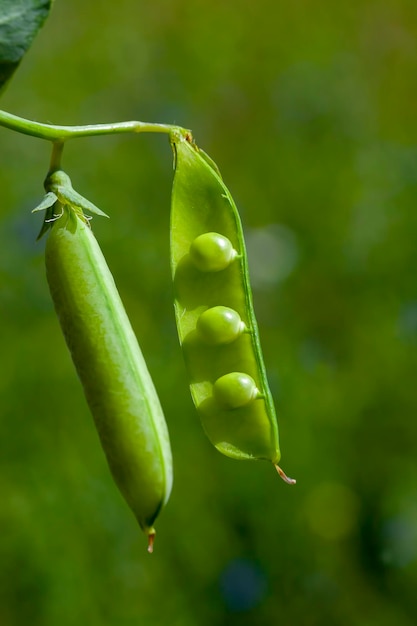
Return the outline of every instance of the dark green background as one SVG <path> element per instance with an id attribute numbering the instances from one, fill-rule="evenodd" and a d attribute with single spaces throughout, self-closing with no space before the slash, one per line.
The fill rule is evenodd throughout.
<path id="1" fill-rule="evenodd" d="M 417 6 L 414 0 L 351 1 L 267 0 L 166 0 L 110 2 L 60 0 L 2 98 L 1 108 L 38 121 L 75 124 L 137 119 L 180 124 L 193 130 L 197 143 L 215 159 L 241 211 L 247 241 L 257 315 L 271 387 L 276 401 L 285 470 L 299 481 L 293 489 L 282 483 L 268 464 L 231 461 L 212 448 L 199 425 L 189 394 L 174 323 L 169 263 L 169 210 L 173 163 L 166 136 L 122 136 L 80 139 L 67 145 L 63 161 L 76 189 L 112 216 L 109 221 L 95 217 L 93 225 L 134 325 L 164 406 L 172 440 L 175 474 L 173 494 L 159 521 L 154 555 L 146 554 L 145 539 L 112 482 L 91 419 L 56 320 L 45 283 L 42 242 L 35 242 L 41 218 L 29 212 L 41 200 L 50 149 L 47 143 L 0 128 L 0 623 L 4 626 L 234 626 L 413 626 L 417 619 L 417 382 Z"/>

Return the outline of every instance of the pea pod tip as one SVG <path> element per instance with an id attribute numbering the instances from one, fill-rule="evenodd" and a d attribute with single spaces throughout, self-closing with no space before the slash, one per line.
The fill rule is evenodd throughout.
<path id="1" fill-rule="evenodd" d="M 296 479 L 291 478 L 287 476 L 283 470 L 277 465 L 275 465 L 275 469 L 276 469 L 280 477 L 288 484 L 292 485 L 296 484 Z"/>
<path id="2" fill-rule="evenodd" d="M 147 549 L 148 553 L 153 553 L 154 542 L 155 536 L 156 533 L 154 529 L 151 529 L 148 534 L 148 545 Z"/>

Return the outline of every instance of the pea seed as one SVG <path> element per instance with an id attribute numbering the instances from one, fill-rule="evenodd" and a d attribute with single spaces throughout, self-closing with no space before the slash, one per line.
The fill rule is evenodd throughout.
<path id="1" fill-rule="evenodd" d="M 242 321 L 239 314 L 234 310 L 228 307 L 221 306 L 217 306 L 208 309 L 200 315 L 197 321 L 197 330 L 203 340 L 210 344 L 215 345 L 227 344 L 236 340 L 245 329 L 245 325 Z"/>
<path id="2" fill-rule="evenodd" d="M 228 408 L 233 409 L 245 406 L 254 400 L 259 393 L 253 378 L 243 373 L 233 372 L 225 375 L 216 380 L 213 387 L 213 394 L 216 400 L 222 405 Z"/>
<path id="3" fill-rule="evenodd" d="M 237 255 L 230 240 L 218 233 L 212 232 L 208 232 L 197 237 L 192 243 L 190 249 L 190 256 L 195 266 L 202 272 L 217 272 L 226 269 Z"/>

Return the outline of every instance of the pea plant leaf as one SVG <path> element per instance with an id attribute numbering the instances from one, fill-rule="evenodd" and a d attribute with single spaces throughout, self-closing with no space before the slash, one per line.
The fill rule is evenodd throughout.
<path id="1" fill-rule="evenodd" d="M 40 203 L 32 210 L 32 213 L 39 212 L 47 209 L 53 206 L 58 199 L 57 195 L 53 192 L 48 192 L 44 197 Z"/>
<path id="2" fill-rule="evenodd" d="M 65 205 L 65 204 L 103 217 L 110 217 L 102 211 L 95 205 L 87 199 L 82 196 L 71 187 L 68 185 L 58 185 L 54 187 L 54 193 L 60 202 Z"/>
<path id="3" fill-rule="evenodd" d="M 0 94 L 18 66 L 22 58 L 29 48 L 34 38 L 46 19 L 52 7 L 53 0 L 0 0 Z"/>

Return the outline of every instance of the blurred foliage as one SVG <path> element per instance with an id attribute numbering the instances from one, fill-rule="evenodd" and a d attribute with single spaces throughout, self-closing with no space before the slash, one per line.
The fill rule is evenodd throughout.
<path id="1" fill-rule="evenodd" d="M 174 324 L 169 262 L 169 213 L 172 160 L 166 136 L 126 136 L 79 139 L 67 145 L 63 161 L 76 189 L 112 216 L 111 220 L 94 219 L 94 228 L 136 330 L 164 407 L 173 443 L 175 482 L 170 502 L 158 521 L 155 554 L 147 555 L 144 538 L 112 482 L 52 308 L 44 277 L 43 242 L 34 242 L 42 219 L 29 213 L 43 195 L 42 182 L 48 168 L 49 146 L 44 142 L 0 129 L 1 170 L 0 257 L 1 374 L 0 379 L 0 623 L 5 626 L 138 626 L 256 626 L 274 623 L 303 626 L 411 626 L 417 619 L 417 424 L 417 394 L 414 388 L 417 364 L 417 158 L 417 6 L 414 0 L 273 1 L 125 0 L 115 3 L 59 0 L 1 101 L 2 108 L 34 120 L 71 124 L 138 119 L 180 124 L 193 130 L 197 142 L 215 159 L 242 213 L 253 277 L 254 298 L 271 386 L 277 405 L 285 470 L 299 481 L 294 489 L 283 484 L 267 463 L 237 463 L 218 454 L 205 438 L 191 402 Z"/>
<path id="2" fill-rule="evenodd" d="M 42 26 L 50 11 L 53 0 L 0 0 L 0 94 L 3 90 L 7 82 L 16 70 L 22 58 L 29 48 L 37 32 Z"/>

